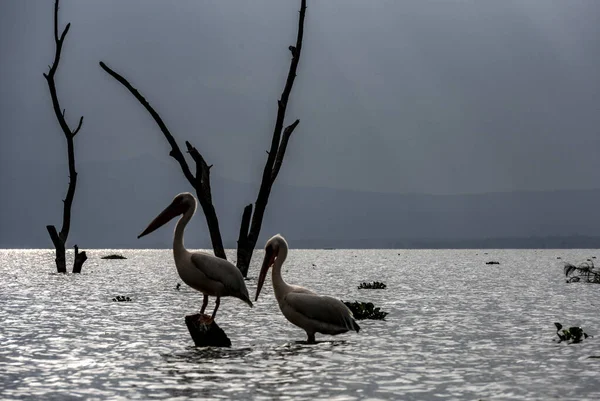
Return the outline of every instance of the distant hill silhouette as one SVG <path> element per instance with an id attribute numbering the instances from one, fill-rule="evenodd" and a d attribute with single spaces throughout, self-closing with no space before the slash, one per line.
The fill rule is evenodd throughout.
<path id="1" fill-rule="evenodd" d="M 283 233 L 294 248 L 600 248 L 600 215 L 597 211 L 600 200 L 600 190 L 497 193 L 466 195 L 435 195 L 380 193 L 292 186 L 278 182 L 273 189 L 259 244 L 275 233 Z M 79 180 L 73 211 L 73 224 L 70 239 L 83 248 L 166 248 L 171 246 L 172 228 L 160 230 L 141 240 L 135 238 L 178 192 L 190 190 L 175 162 L 166 156 L 161 158 L 145 157 L 109 163 L 83 163 L 78 166 Z M 45 229 L 45 224 L 60 224 L 61 204 L 67 181 L 67 166 L 50 164 L 15 162 L 13 170 L 0 172 L 2 193 L 0 203 L 0 248 L 50 248 L 51 244 Z M 220 178 L 216 167 L 212 171 L 213 195 L 226 247 L 235 248 L 243 206 L 254 201 L 259 184 L 240 183 Z M 186 245 L 191 248 L 208 248 L 210 243 L 203 215 L 200 209 L 186 234 Z"/>

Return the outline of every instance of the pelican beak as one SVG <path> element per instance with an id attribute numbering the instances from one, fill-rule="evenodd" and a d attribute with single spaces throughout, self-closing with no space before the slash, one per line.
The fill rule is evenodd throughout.
<path id="1" fill-rule="evenodd" d="M 138 239 L 154 231 L 162 226 L 167 223 L 175 217 L 186 212 L 185 205 L 182 203 L 174 200 L 171 204 L 160 213 L 147 227 L 141 234 L 137 236 Z"/>
<path id="2" fill-rule="evenodd" d="M 272 246 L 268 246 L 265 250 L 265 255 L 261 269 L 258 281 L 256 293 L 255 298 L 255 303 L 257 300 L 265 280 L 267 273 L 269 269 L 274 263 L 276 255 L 273 250 Z"/>

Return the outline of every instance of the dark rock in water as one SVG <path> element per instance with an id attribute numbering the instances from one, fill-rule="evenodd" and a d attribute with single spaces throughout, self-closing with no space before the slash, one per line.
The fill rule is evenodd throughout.
<path id="1" fill-rule="evenodd" d="M 109 255 L 101 257 L 101 259 L 109 260 L 116 259 L 127 259 L 127 258 L 121 255 L 116 254 L 113 254 Z"/>
<path id="2" fill-rule="evenodd" d="M 385 289 L 387 285 L 382 282 L 375 281 L 373 282 L 367 283 L 365 282 L 361 283 L 358 287 L 358 289 Z"/>
<path id="3" fill-rule="evenodd" d="M 209 315 L 194 314 L 185 316 L 185 320 L 187 327 L 194 342 L 197 347 L 205 347 L 209 346 L 220 347 L 231 347 L 231 342 L 224 331 L 213 321 L 211 320 Z"/>
<path id="4" fill-rule="evenodd" d="M 178 290 L 180 290 L 181 284 L 179 283 L 177 283 L 176 288 Z"/>
<path id="5" fill-rule="evenodd" d="M 590 336 L 586 333 L 585 333 L 581 327 L 574 326 L 567 329 L 563 329 L 562 323 L 555 322 L 556 333 L 559 338 L 558 342 L 567 341 L 572 344 L 573 343 L 579 343 Z"/>
<path id="6" fill-rule="evenodd" d="M 499 265 L 500 263 L 496 261 L 490 261 L 485 263 L 487 264 L 485 265 Z"/>
<path id="7" fill-rule="evenodd" d="M 129 302 L 133 301 L 130 297 L 124 296 L 117 296 L 111 300 L 114 302 Z"/>
<path id="8" fill-rule="evenodd" d="M 381 311 L 379 307 L 375 308 L 373 303 L 367 302 L 369 303 L 355 301 L 354 303 L 342 301 L 352 312 L 355 319 L 360 320 L 368 319 L 375 320 L 385 320 L 385 316 L 389 313 Z"/>

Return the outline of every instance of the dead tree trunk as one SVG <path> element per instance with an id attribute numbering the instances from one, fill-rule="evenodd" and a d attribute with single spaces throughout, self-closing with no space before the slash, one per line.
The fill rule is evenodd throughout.
<path id="1" fill-rule="evenodd" d="M 249 230 L 244 230 L 249 224 L 252 211 L 252 205 L 248 205 L 244 211 L 238 241 L 237 266 L 246 278 L 254 247 L 255 249 L 272 186 L 276 179 L 282 164 L 289 138 L 299 123 L 299 119 L 283 129 L 286 111 L 290 94 L 296 77 L 296 73 L 301 54 L 306 6 L 306 0 L 302 0 L 300 10 L 296 45 L 289 48 L 292 58 L 285 86 L 281 98 L 278 102 L 278 111 L 271 146 L 263 173 L 261 184 L 255 205 Z"/>
<path id="2" fill-rule="evenodd" d="M 281 98 L 278 102 L 278 111 L 271 145 L 254 209 L 252 204 L 245 207 L 242 219 L 238 241 L 238 253 L 237 266 L 246 278 L 252 254 L 260 233 L 261 226 L 271 189 L 281 167 L 290 136 L 299 123 L 299 119 L 284 129 L 285 115 L 289 98 L 295 78 L 302 47 L 303 30 L 306 8 L 306 0 L 301 0 L 301 5 L 297 38 L 295 46 L 289 46 L 292 55 L 292 59 L 287 79 Z M 170 156 L 174 158 L 179 164 L 183 174 L 195 190 L 204 213 L 209 230 L 213 249 L 216 256 L 226 259 L 217 215 L 212 201 L 210 181 L 210 169 L 213 165 L 208 165 L 196 148 L 186 141 L 187 152 L 191 155 L 196 165 L 195 175 L 191 171 L 186 160 L 176 141 L 160 116 L 142 95 L 124 77 L 113 70 L 101 61 L 100 66 L 127 89 L 144 107 L 148 111 L 155 121 L 171 147 Z"/>
<path id="3" fill-rule="evenodd" d="M 55 56 L 52 64 L 49 68 L 49 72 L 43 74 L 47 82 L 51 97 L 54 112 L 67 141 L 67 146 L 69 177 L 69 181 L 67 193 L 63 203 L 63 217 L 61 231 L 58 233 L 54 225 L 49 225 L 46 227 L 56 250 L 56 259 L 57 271 L 60 273 L 66 273 L 66 268 L 65 245 L 67 241 L 70 228 L 71 218 L 71 210 L 77 182 L 77 173 L 75 169 L 74 138 L 82 127 L 83 119 L 82 115 L 77 126 L 73 131 L 69 126 L 65 118 L 65 110 L 61 109 L 57 94 L 55 82 L 55 75 L 58 68 L 64 40 L 70 28 L 69 22 L 59 37 L 58 31 L 58 20 L 59 0 L 56 0 L 54 10 L 54 26 Z M 86 259 L 84 251 L 80 254 L 76 251 L 74 267 L 74 272 L 80 272 L 82 266 Z M 82 256 L 77 257 L 78 254 Z"/>

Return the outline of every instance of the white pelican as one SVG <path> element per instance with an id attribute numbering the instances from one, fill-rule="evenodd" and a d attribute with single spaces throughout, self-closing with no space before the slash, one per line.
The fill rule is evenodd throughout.
<path id="1" fill-rule="evenodd" d="M 227 296 L 232 296 L 242 300 L 252 307 L 252 303 L 249 297 L 248 291 L 241 273 L 237 267 L 228 261 L 204 252 L 190 252 L 185 248 L 183 236 L 185 227 L 195 213 L 197 203 L 195 198 L 191 193 L 179 193 L 173 200 L 171 204 L 158 215 L 138 237 L 140 238 L 154 231 L 176 217 L 182 215 L 178 221 L 175 229 L 173 243 L 173 251 L 175 263 L 178 273 L 184 283 L 205 295 L 200 313 L 202 317 L 207 305 L 209 296 L 217 296 L 215 308 L 210 319 L 214 320 L 218 308 L 220 304 L 220 297 Z"/>
<path id="2" fill-rule="evenodd" d="M 286 284 L 282 277 L 281 269 L 288 252 L 288 246 L 286 240 L 278 234 L 267 241 L 265 248 L 265 256 L 259 276 L 255 300 L 257 300 L 269 268 L 273 265 L 272 280 L 275 295 L 281 311 L 288 321 L 306 331 L 309 343 L 315 343 L 315 333 L 334 335 L 344 333 L 350 330 L 359 332 L 360 328 L 352 316 L 352 312 L 340 300 L 327 296 L 321 296 L 310 290 L 300 286 Z"/>

